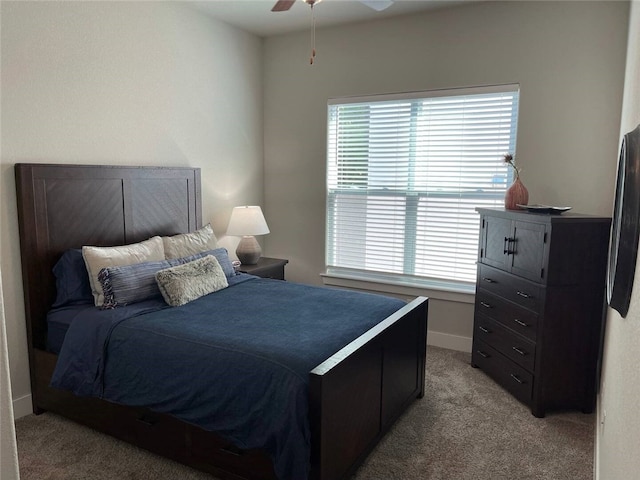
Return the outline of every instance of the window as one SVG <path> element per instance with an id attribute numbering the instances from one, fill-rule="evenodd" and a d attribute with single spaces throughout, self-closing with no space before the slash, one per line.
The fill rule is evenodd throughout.
<path id="1" fill-rule="evenodd" d="M 397 278 L 470 285 L 475 283 L 479 228 L 476 207 L 504 206 L 504 193 L 512 179 L 512 173 L 503 159 L 504 153 L 515 152 L 519 90 L 518 85 L 495 86 L 330 100 L 328 107 L 327 210 L 326 261 L 328 274 L 355 272 L 386 275 L 390 278 Z"/>

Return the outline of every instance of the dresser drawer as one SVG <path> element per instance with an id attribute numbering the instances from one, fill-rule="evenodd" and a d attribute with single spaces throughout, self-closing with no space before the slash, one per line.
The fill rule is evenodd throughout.
<path id="1" fill-rule="evenodd" d="M 508 328 L 518 333 L 535 342 L 537 337 L 538 315 L 528 310 L 489 293 L 482 289 L 478 289 L 475 298 L 475 312 L 489 317 L 499 322 Z"/>
<path id="2" fill-rule="evenodd" d="M 472 357 L 472 363 L 476 366 L 480 368 L 517 398 L 525 403 L 530 404 L 532 396 L 533 380 L 533 376 L 524 369 L 513 362 L 485 343 L 478 339 L 474 338 Z"/>
<path id="3" fill-rule="evenodd" d="M 196 426 L 190 426 L 188 430 L 191 457 L 203 470 L 210 471 L 221 477 L 228 478 L 241 478 L 253 480 L 263 480 L 276 479 L 272 463 L 265 451 L 256 449 L 246 450 L 237 447 L 214 432 L 206 431 Z M 234 472 L 230 477 L 228 472 Z M 243 477 L 237 477 L 239 473 Z"/>
<path id="4" fill-rule="evenodd" d="M 164 414 L 159 414 L 142 409 L 136 409 L 135 418 L 130 433 L 135 435 L 137 445 L 155 452 L 176 459 L 186 458 L 187 453 L 186 438 L 186 427 L 184 423 L 171 416 Z"/>
<path id="5" fill-rule="evenodd" d="M 521 278 L 483 264 L 478 264 L 478 270 L 477 287 L 488 291 L 494 294 L 505 298 L 537 313 L 540 308 L 545 289 L 541 286 Z"/>
<path id="6" fill-rule="evenodd" d="M 505 327 L 502 324 L 482 315 L 476 315 L 474 323 L 474 337 L 484 342 L 532 373 L 534 369 L 535 351 L 535 344 Z"/>

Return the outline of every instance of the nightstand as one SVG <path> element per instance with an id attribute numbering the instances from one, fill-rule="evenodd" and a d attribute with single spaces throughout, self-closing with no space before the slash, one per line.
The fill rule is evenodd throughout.
<path id="1" fill-rule="evenodd" d="M 265 278 L 270 278 L 274 279 L 285 280 L 285 276 L 284 269 L 289 260 L 275 258 L 261 257 L 255 265 L 240 265 L 239 270 L 241 272 Z"/>

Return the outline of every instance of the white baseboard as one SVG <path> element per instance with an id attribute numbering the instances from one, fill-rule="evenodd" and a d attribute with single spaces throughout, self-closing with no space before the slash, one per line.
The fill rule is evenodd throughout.
<path id="1" fill-rule="evenodd" d="M 25 416 L 29 415 L 33 413 L 32 396 L 29 394 L 22 397 L 13 400 L 13 407 L 14 419 L 18 419 Z"/>
<path id="2" fill-rule="evenodd" d="M 471 353 L 472 349 L 472 338 L 432 331 L 428 331 L 427 336 L 427 344 L 435 346 L 463 352 Z"/>

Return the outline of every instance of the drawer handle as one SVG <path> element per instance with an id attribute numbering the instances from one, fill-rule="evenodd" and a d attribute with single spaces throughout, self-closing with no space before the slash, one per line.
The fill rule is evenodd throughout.
<path id="1" fill-rule="evenodd" d="M 491 356 L 486 353 L 480 350 L 477 350 L 476 353 L 477 353 L 484 358 L 488 358 Z"/>
<path id="2" fill-rule="evenodd" d="M 509 255 L 513 254 L 516 252 L 510 248 L 512 242 L 515 243 L 515 238 L 509 237 L 504 237 L 503 249 L 503 253 Z"/>
<path id="3" fill-rule="evenodd" d="M 526 327 L 527 327 L 530 325 L 516 318 L 514 318 L 513 321 L 521 326 Z"/>
<path id="4" fill-rule="evenodd" d="M 232 445 L 228 445 L 228 446 L 220 448 L 220 451 L 224 452 L 224 453 L 236 456 L 243 456 L 245 452 L 245 451 L 239 448 Z"/>
<path id="5" fill-rule="evenodd" d="M 479 326 L 479 328 L 482 332 L 487 333 L 487 334 L 492 333 L 491 330 L 488 329 L 482 326 Z"/>
<path id="6" fill-rule="evenodd" d="M 496 281 L 488 277 L 483 277 L 483 280 L 488 283 L 497 283 Z"/>
<path id="7" fill-rule="evenodd" d="M 492 305 L 489 304 L 485 302 L 481 301 L 480 300 L 480 305 L 486 308 L 493 308 Z"/>
<path id="8" fill-rule="evenodd" d="M 524 292 L 520 291 L 516 291 L 516 294 L 524 298 L 533 298 L 530 295 Z"/>
<path id="9" fill-rule="evenodd" d="M 155 417 L 147 415 L 143 415 L 138 418 L 137 417 L 137 421 L 145 425 L 146 426 L 151 427 L 155 425 L 158 421 L 159 420 Z"/>
<path id="10" fill-rule="evenodd" d="M 520 384 L 524 384 L 525 382 L 516 375 L 514 374 L 510 374 L 510 375 L 514 380 Z"/>
<path id="11" fill-rule="evenodd" d="M 526 356 L 527 354 L 526 352 L 519 348 L 515 346 L 512 346 L 512 349 L 519 354 L 523 356 Z"/>

